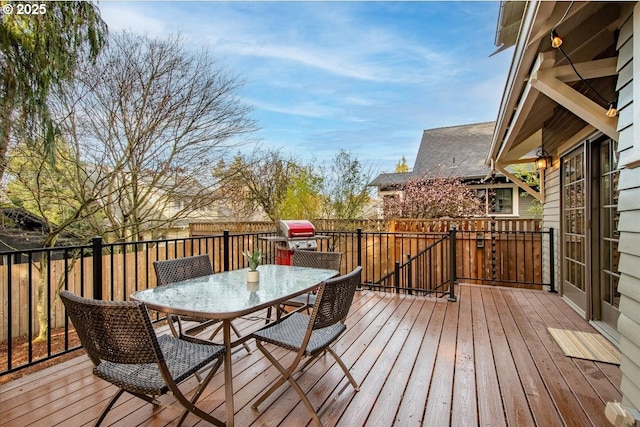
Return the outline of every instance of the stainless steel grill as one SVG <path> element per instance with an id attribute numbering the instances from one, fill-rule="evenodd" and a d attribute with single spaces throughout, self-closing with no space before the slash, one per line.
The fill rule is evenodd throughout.
<path id="1" fill-rule="evenodd" d="M 309 250 L 317 250 L 317 244 L 315 234 L 315 228 L 311 222 L 306 220 L 279 220 L 278 222 L 277 229 L 278 235 L 290 250 L 296 250 L 300 249 Z"/>
<path id="2" fill-rule="evenodd" d="M 263 237 L 263 239 L 275 242 L 277 243 L 276 250 L 276 264 L 283 265 L 291 265 L 291 256 L 295 250 L 308 250 L 315 251 L 318 247 L 316 239 L 320 238 L 315 233 L 315 228 L 311 222 L 306 220 L 279 220 L 277 223 L 277 235 L 273 236 Z"/>

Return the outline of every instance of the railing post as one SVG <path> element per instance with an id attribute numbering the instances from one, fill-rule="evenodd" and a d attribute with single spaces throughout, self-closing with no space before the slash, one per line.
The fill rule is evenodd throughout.
<path id="1" fill-rule="evenodd" d="M 357 228 L 357 241 L 356 245 L 357 247 L 356 251 L 357 255 L 357 266 L 361 266 L 362 264 L 362 228 Z M 360 292 L 363 288 L 361 283 L 357 288 Z M 366 277 L 365 275 L 365 283 L 367 282 Z M 371 286 L 369 286 L 370 291 L 371 290 Z"/>
<path id="2" fill-rule="evenodd" d="M 362 264 L 362 228 L 358 228 L 357 231 L 357 266 L 361 266 Z"/>
<path id="3" fill-rule="evenodd" d="M 412 263 L 410 262 L 411 258 L 411 254 L 407 254 L 406 259 L 407 257 L 407 285 L 408 291 L 407 291 L 409 295 L 413 295 L 412 289 L 413 283 L 412 285 L 413 280 L 412 267 Z"/>
<path id="4" fill-rule="evenodd" d="M 549 230 L 549 251 L 550 273 L 550 292 L 557 293 L 555 286 L 555 260 L 554 229 L 552 226 Z"/>
<path id="5" fill-rule="evenodd" d="M 456 228 L 452 227 L 449 232 L 450 250 L 450 258 L 449 262 L 450 276 L 450 289 L 449 294 L 448 301 L 454 302 L 458 300 L 455 294 L 455 284 L 457 283 L 456 268 Z"/>
<path id="6" fill-rule="evenodd" d="M 223 230 L 223 271 L 227 272 L 230 268 L 230 234 L 229 230 Z"/>
<path id="7" fill-rule="evenodd" d="M 496 226 L 496 222 L 495 217 L 492 216 L 490 221 L 491 239 L 491 278 L 493 282 L 493 285 L 496 285 L 496 279 L 497 281 L 496 274 L 496 241 L 497 237 Z"/>
<path id="8" fill-rule="evenodd" d="M 92 260 L 93 289 L 93 299 L 102 300 L 102 295 L 103 285 L 102 280 L 103 276 L 102 261 L 102 238 L 99 236 L 92 238 L 92 249 L 93 253 Z"/>
<path id="9" fill-rule="evenodd" d="M 399 293 L 400 283 L 400 265 L 399 261 L 395 261 L 394 274 L 394 286 L 396 289 L 396 293 Z"/>

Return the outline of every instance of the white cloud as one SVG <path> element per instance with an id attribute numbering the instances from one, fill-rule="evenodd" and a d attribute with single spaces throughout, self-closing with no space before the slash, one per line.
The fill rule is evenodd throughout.
<path id="1" fill-rule="evenodd" d="M 254 106 L 255 108 L 266 111 L 285 114 L 295 116 L 314 118 L 326 118 L 333 117 L 337 114 L 337 109 L 309 102 L 295 105 L 286 105 L 270 103 L 259 100 L 247 100 L 247 103 Z"/>
<path id="2" fill-rule="evenodd" d="M 119 2 L 101 2 L 99 6 L 103 20 L 107 22 L 110 32 L 127 31 L 155 36 L 165 36 L 167 33 L 167 27 L 164 21 L 160 19 L 152 17 L 149 13 L 136 6 Z"/>
<path id="3" fill-rule="evenodd" d="M 115 2 L 101 1 L 99 7 L 112 33 L 124 29 L 159 37 L 180 32 L 189 49 L 195 51 L 208 46 L 215 57 L 222 58 L 226 67 L 247 80 L 240 95 L 245 102 L 255 107 L 255 116 L 261 118 L 262 136 L 270 144 L 293 144 L 295 152 L 305 145 L 311 153 L 327 153 L 345 145 L 364 158 L 396 164 L 403 153 L 411 165 L 423 129 L 495 119 L 508 65 L 507 52 L 490 59 L 499 3 L 451 2 L 252 2 L 210 1 Z"/>

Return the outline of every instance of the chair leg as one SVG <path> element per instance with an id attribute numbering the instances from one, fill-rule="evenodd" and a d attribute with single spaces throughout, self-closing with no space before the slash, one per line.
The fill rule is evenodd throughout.
<path id="1" fill-rule="evenodd" d="M 269 306 L 267 310 L 266 317 L 265 325 L 271 322 L 271 320 L 272 310 L 273 306 Z"/>
<path id="2" fill-rule="evenodd" d="M 233 330 L 237 337 L 240 338 L 241 336 L 239 332 L 232 322 L 230 325 L 232 330 Z M 247 353 L 251 354 L 252 353 L 250 348 L 246 342 L 245 340 L 243 343 L 242 343 L 245 348 L 247 352 Z"/>
<path id="3" fill-rule="evenodd" d="M 290 367 L 286 369 L 263 347 L 259 341 L 256 341 L 257 346 L 261 351 L 279 371 L 281 376 L 278 380 L 251 405 L 252 409 L 257 410 L 259 405 L 276 390 L 282 386 L 285 382 L 289 382 L 296 392 L 312 417 L 316 425 L 320 427 L 323 426 L 317 413 L 304 392 L 292 376 L 292 375 L 301 359 L 301 354 L 298 355 Z"/>
<path id="4" fill-rule="evenodd" d="M 179 319 L 175 319 L 173 315 L 167 314 L 166 319 L 172 334 L 175 338 L 180 338 L 181 334 L 182 333 L 175 329 L 174 321 L 178 321 L 179 323 Z"/>
<path id="5" fill-rule="evenodd" d="M 285 379 L 286 372 L 283 367 L 279 363 L 263 346 L 260 341 L 256 340 L 256 346 L 275 367 L 279 370 L 281 374 L 280 378 L 251 405 L 252 409 L 257 410 L 259 405 L 275 391 L 286 382 L 286 377 Z"/>
<path id="6" fill-rule="evenodd" d="M 191 412 L 200 418 L 213 424 L 222 427 L 226 424 L 207 413 L 206 413 L 199 408 L 195 404 L 215 374 L 222 363 L 222 358 L 219 358 L 217 362 L 212 366 L 210 372 L 203 381 L 201 381 L 199 386 L 195 393 L 190 400 L 187 400 L 186 396 L 179 391 L 174 391 L 174 395 L 181 405 L 186 408 L 176 426 L 180 427 L 190 412 Z"/>
<path id="7" fill-rule="evenodd" d="M 319 353 L 318 353 L 308 358 L 302 366 L 299 367 L 297 371 L 302 373 L 307 367 L 321 355 L 325 353 L 323 352 Z"/>
<path id="8" fill-rule="evenodd" d="M 316 425 L 319 427 L 324 427 L 317 413 L 313 407 L 311 403 L 304 392 L 298 384 L 293 377 L 289 376 L 287 380 L 298 394 L 301 400 L 314 420 Z"/>
<path id="9" fill-rule="evenodd" d="M 94 425 L 94 427 L 98 427 L 102 422 L 106 416 L 109 411 L 118 399 L 124 392 L 126 390 L 122 389 L 119 389 L 119 390 L 112 398 L 102 412 L 100 416 Z"/>
<path id="10" fill-rule="evenodd" d="M 355 390 L 355 391 L 359 391 L 359 386 L 344 363 L 337 353 L 330 347 L 327 347 L 327 351 L 331 354 L 339 365 L 350 382 Z"/>

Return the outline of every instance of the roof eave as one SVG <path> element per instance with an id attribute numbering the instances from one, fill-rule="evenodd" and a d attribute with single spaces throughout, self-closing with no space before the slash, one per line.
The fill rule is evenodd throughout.
<path id="1" fill-rule="evenodd" d="M 537 35 L 537 31 L 552 13 L 556 2 L 544 1 L 532 1 L 527 4 L 513 56 L 501 102 L 495 128 L 488 155 L 484 163 L 491 168 L 495 165 L 499 152 L 503 145 L 510 124 L 516 114 L 515 107 L 526 85 L 526 77 L 530 71 L 533 63 L 536 59 L 541 39 Z"/>

